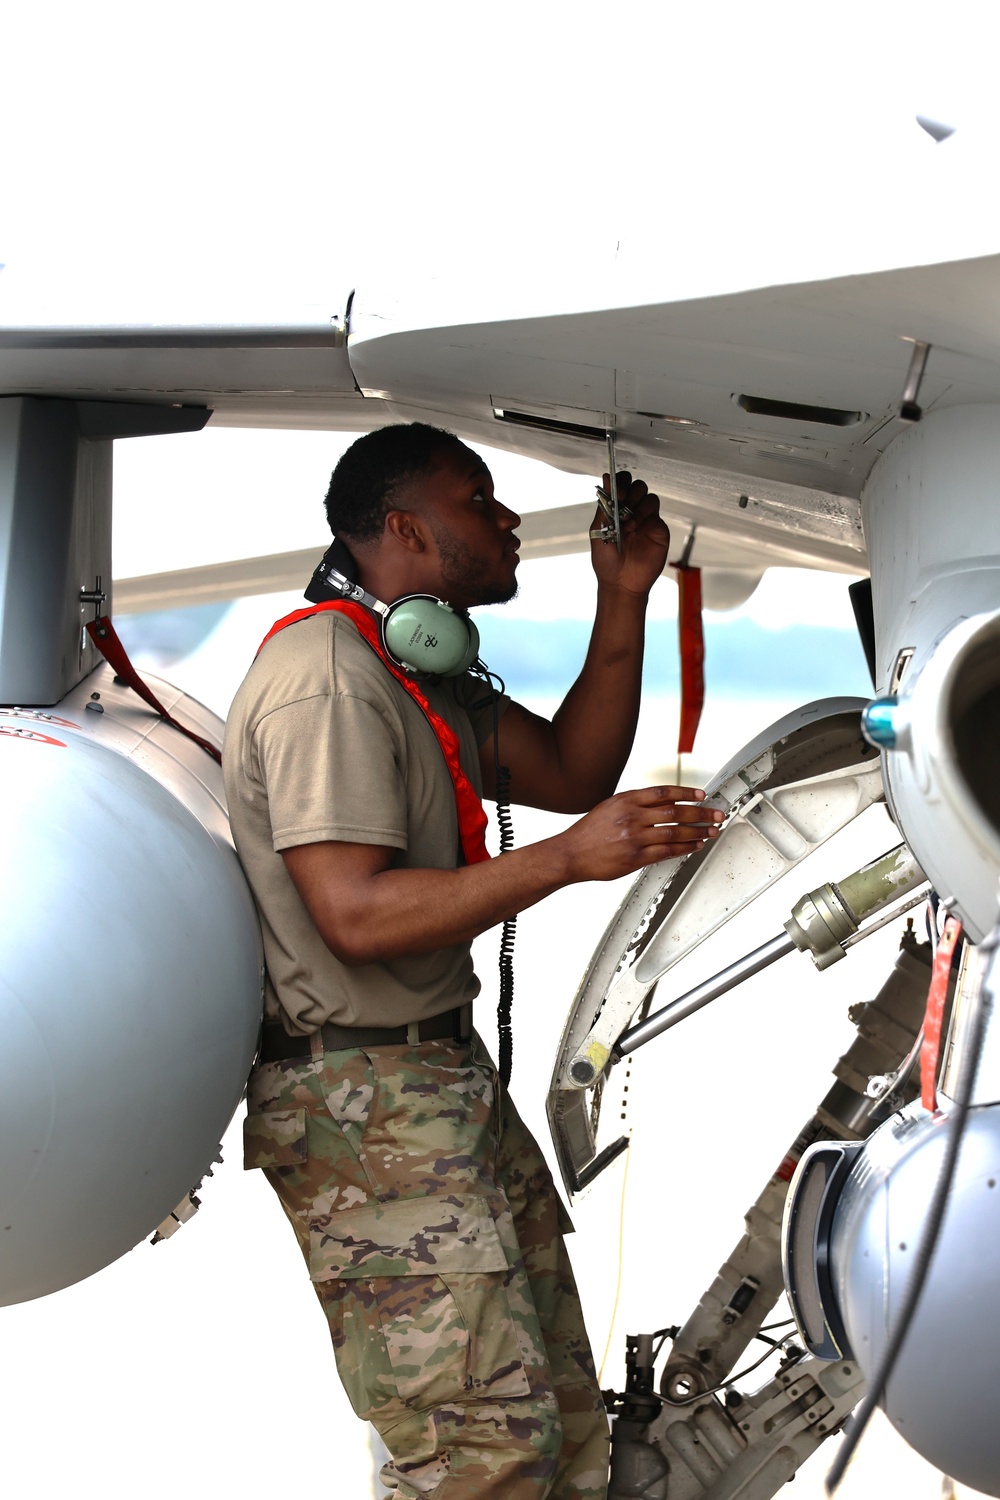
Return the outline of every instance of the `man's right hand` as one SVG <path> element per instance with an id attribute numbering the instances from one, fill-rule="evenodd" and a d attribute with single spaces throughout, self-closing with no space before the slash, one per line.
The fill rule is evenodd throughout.
<path id="1" fill-rule="evenodd" d="M 569 882 L 614 879 L 654 863 L 692 853 L 718 834 L 723 812 L 703 806 L 705 794 L 701 789 L 667 785 L 623 791 L 602 802 L 560 836 L 569 862 Z"/>

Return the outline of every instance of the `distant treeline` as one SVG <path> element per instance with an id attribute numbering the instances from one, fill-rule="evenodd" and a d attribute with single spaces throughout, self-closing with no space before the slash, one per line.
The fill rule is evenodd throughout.
<path id="1" fill-rule="evenodd" d="M 853 630 L 799 625 L 774 631 L 748 620 L 729 620 L 708 616 L 705 625 L 707 691 L 714 697 L 801 697 L 805 699 L 839 695 L 871 696 L 872 686 L 859 639 Z M 588 623 L 571 620 L 535 623 L 482 614 L 476 617 L 482 640 L 482 657 L 500 674 L 513 696 L 559 697 L 576 676 L 583 661 L 589 636 Z M 643 682 L 646 692 L 675 693 L 679 684 L 677 627 L 674 621 L 652 621 L 648 629 Z"/>

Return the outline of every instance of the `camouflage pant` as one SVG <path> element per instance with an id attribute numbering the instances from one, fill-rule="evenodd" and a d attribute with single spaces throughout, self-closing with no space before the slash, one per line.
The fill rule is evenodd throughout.
<path id="1" fill-rule="evenodd" d="M 472 1496 L 509 1500 L 602 1500 L 608 1483 L 608 1427 L 561 1231 L 569 1227 L 542 1155 L 510 1104 L 499 1105 L 495 1071 L 480 1043 L 436 1042 L 314 1054 L 313 1059 L 261 1064 L 251 1077 L 245 1165 L 264 1168 L 296 1233 L 329 1324 L 341 1377 L 358 1417 L 372 1421 L 393 1457 L 381 1475 L 398 1500 L 471 1500 Z"/>

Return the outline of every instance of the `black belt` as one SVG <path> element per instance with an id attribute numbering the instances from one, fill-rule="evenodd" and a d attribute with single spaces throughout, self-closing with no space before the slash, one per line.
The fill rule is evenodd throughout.
<path id="1" fill-rule="evenodd" d="M 344 1050 L 357 1047 L 405 1045 L 411 1042 L 411 1027 L 403 1026 L 388 1028 L 338 1026 L 327 1022 L 320 1029 L 324 1050 Z M 267 1021 L 263 1024 L 258 1062 L 265 1063 L 312 1056 L 311 1036 L 291 1036 L 280 1022 Z M 415 1024 L 417 1040 L 421 1042 L 448 1038 L 456 1042 L 467 1041 L 471 1033 L 471 1006 L 462 1006 Z"/>

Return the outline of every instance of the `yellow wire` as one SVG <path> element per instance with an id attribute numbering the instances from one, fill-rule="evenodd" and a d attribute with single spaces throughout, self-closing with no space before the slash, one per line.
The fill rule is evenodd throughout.
<path id="1" fill-rule="evenodd" d="M 620 1206 L 618 1241 L 618 1258 L 616 1288 L 606 1343 L 598 1372 L 598 1384 L 603 1385 L 604 1371 L 611 1345 L 618 1309 L 622 1282 L 623 1268 L 624 1215 L 626 1190 L 631 1149 L 631 1144 L 625 1154 Z M 629 1141 L 633 1133 L 629 1129 Z"/>

